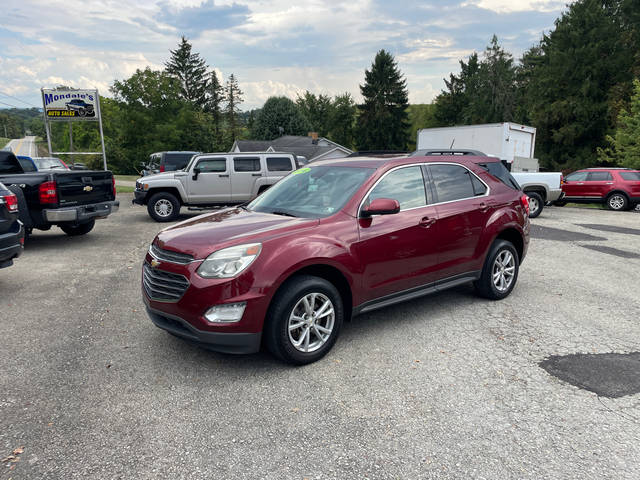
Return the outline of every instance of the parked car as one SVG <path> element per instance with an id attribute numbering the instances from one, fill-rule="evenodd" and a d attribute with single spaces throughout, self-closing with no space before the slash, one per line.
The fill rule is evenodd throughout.
<path id="1" fill-rule="evenodd" d="M 87 103 L 81 99 L 74 99 L 69 102 L 65 103 L 67 110 L 79 112 L 78 113 L 79 116 L 94 116 L 94 108 L 93 104 Z"/>
<path id="2" fill-rule="evenodd" d="M 92 230 L 96 219 L 105 218 L 119 209 L 119 203 L 115 198 L 115 181 L 110 171 L 84 171 L 50 170 L 26 174 L 14 154 L 10 152 L 0 152 L 0 181 L 16 195 L 19 208 L 19 218 L 24 225 L 27 236 L 35 229 L 48 230 L 54 225 L 58 226 L 68 235 L 72 236 L 85 234 Z"/>
<path id="3" fill-rule="evenodd" d="M 165 152 L 158 152 L 151 154 L 147 165 L 157 168 L 158 173 L 181 170 L 185 168 L 193 156 L 203 152 L 189 151 L 167 151 Z"/>
<path id="4" fill-rule="evenodd" d="M 136 185 L 134 203 L 147 206 L 149 215 L 158 222 L 172 221 L 178 218 L 181 206 L 220 206 L 244 203 L 254 198 L 289 173 L 297 168 L 295 155 L 288 153 L 263 153 L 210 153 L 193 156 L 191 162 L 182 170 L 157 174 L 138 179 Z"/>
<path id="5" fill-rule="evenodd" d="M 12 265 L 14 259 L 21 255 L 24 243 L 24 229 L 18 217 L 18 197 L 0 182 L 0 268 L 8 267 Z"/>
<path id="6" fill-rule="evenodd" d="M 479 295 L 496 301 L 509 295 L 516 283 L 520 266 L 527 252 L 530 227 L 527 196 L 509 178 L 508 170 L 495 157 L 433 157 L 336 159 L 314 163 L 298 169 L 249 204 L 197 217 L 161 231 L 151 243 L 142 268 L 142 295 L 153 324 L 177 336 L 218 351 L 233 353 L 255 353 L 263 341 L 272 353 L 288 363 L 303 364 L 318 360 L 333 347 L 343 322 L 352 316 L 473 281 Z"/>
<path id="7" fill-rule="evenodd" d="M 60 159 L 56 157 L 36 157 L 32 159 L 35 164 L 38 171 L 58 169 L 63 170 L 69 170 L 69 167 Z"/>
<path id="8" fill-rule="evenodd" d="M 640 201 L 640 171 L 622 168 L 589 168 L 574 172 L 566 176 L 562 187 L 564 196 L 560 201 L 556 201 L 554 205 L 563 206 L 568 202 L 579 203 L 604 203 L 611 210 L 619 211 L 633 209 Z"/>

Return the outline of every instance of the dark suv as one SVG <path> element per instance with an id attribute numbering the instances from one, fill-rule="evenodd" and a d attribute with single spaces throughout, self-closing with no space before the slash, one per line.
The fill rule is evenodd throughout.
<path id="1" fill-rule="evenodd" d="M 633 209 L 640 201 L 640 171 L 621 168 L 591 168 L 574 172 L 566 176 L 562 188 L 564 195 L 563 199 L 554 203 L 559 206 L 564 206 L 567 202 L 582 203 L 605 203 L 609 209 L 618 211 Z"/>
<path id="2" fill-rule="evenodd" d="M 24 229 L 21 223 L 18 219 L 18 197 L 0 182 L 0 268 L 11 266 L 13 263 L 13 259 L 17 257 L 22 253 L 24 241 Z"/>
<path id="3" fill-rule="evenodd" d="M 148 312 L 155 325 L 175 335 L 218 351 L 234 353 L 256 353 L 262 342 L 278 357 L 293 364 L 305 364 L 321 358 L 335 343 L 343 321 L 353 316 L 472 281 L 479 295 L 495 300 L 508 296 L 517 282 L 519 267 L 527 251 L 530 227 L 527 198 L 498 159 L 487 157 L 422 157 L 402 158 L 362 158 L 321 161 L 295 171 L 248 204 L 197 217 L 161 231 L 152 242 L 142 268 L 142 291 Z"/>

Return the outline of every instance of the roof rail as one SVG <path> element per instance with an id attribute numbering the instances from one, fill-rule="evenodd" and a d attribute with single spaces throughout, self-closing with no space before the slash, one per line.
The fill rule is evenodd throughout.
<path id="1" fill-rule="evenodd" d="M 409 156 L 436 156 L 453 155 L 476 156 L 488 156 L 480 151 L 473 150 L 461 149 L 424 149 L 422 150 L 417 150 L 411 153 Z"/>

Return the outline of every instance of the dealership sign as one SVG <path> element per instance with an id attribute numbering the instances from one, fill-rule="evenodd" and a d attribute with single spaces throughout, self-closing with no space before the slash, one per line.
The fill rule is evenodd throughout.
<path id="1" fill-rule="evenodd" d="M 50 120 L 99 120 L 96 116 L 96 109 L 97 90 L 75 90 L 43 89 L 42 91 L 44 108 L 46 117 Z"/>

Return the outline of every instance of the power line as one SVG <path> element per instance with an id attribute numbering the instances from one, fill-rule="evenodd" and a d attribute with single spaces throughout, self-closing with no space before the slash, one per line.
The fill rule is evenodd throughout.
<path id="1" fill-rule="evenodd" d="M 19 108 L 17 109 L 22 108 L 11 104 L 10 104 L 0 101 L 0 105 L 1 104 L 11 107 L 16 108 Z"/>
<path id="2" fill-rule="evenodd" d="M 20 102 L 35 108 L 41 108 L 14 96 L 7 94 L 1 91 L 0 90 L 0 94 L 14 99 L 20 101 Z M 18 108 L 20 107 L 15 107 Z"/>

